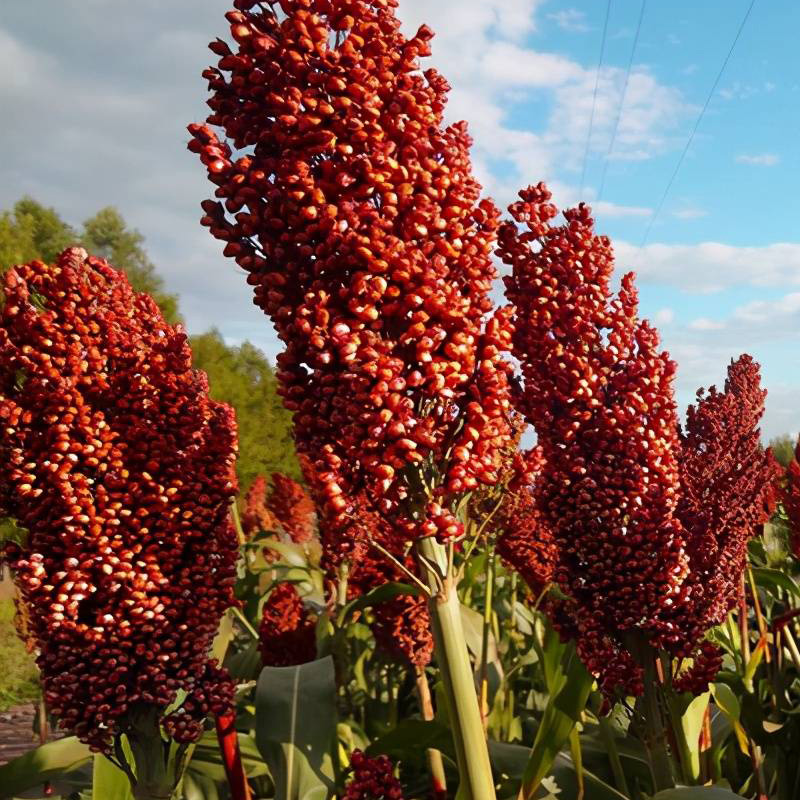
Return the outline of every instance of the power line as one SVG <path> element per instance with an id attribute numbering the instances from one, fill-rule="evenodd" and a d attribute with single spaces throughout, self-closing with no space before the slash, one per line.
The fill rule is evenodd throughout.
<path id="1" fill-rule="evenodd" d="M 582 169 L 580 189 L 580 196 L 582 196 L 589 153 L 599 84 L 600 78 L 600 71 L 604 56 L 611 5 L 611 0 L 608 0 L 607 5 L 603 29 L 600 52 L 596 76 L 588 131 Z"/>
<path id="2" fill-rule="evenodd" d="M 640 247 L 645 245 L 653 226 L 663 207 L 667 197 L 691 145 L 701 122 L 730 59 L 747 21 L 754 6 L 756 0 L 751 0 L 730 47 L 697 119 L 685 146 L 662 195 L 658 205 L 649 222 L 641 242 Z"/>
<path id="3" fill-rule="evenodd" d="M 642 0 L 640 12 L 624 80 L 623 88 L 617 112 L 607 153 L 604 160 L 602 174 L 597 197 L 597 203 L 601 200 L 604 188 L 610 158 L 612 154 L 621 117 L 628 86 L 634 58 L 638 42 L 644 16 L 646 4 L 646 0 Z"/>

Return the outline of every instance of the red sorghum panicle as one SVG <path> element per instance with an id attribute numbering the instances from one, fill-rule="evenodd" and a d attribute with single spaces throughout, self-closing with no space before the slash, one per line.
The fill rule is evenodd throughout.
<path id="1" fill-rule="evenodd" d="M 529 451 L 521 451 L 515 448 L 499 505 L 494 514 L 492 526 L 497 532 L 496 545 L 497 552 L 506 563 L 519 573 L 537 598 L 553 580 L 558 556 L 557 546 L 536 505 L 534 490 L 536 477 L 542 467 L 541 451 L 537 448 Z"/>
<path id="2" fill-rule="evenodd" d="M 681 485 L 677 514 L 686 532 L 686 550 L 689 560 L 689 572 L 683 588 L 686 597 L 674 610 L 680 632 L 676 632 L 675 647 L 688 657 L 708 628 L 722 623 L 739 598 L 742 578 L 747 562 L 748 541 L 758 533 L 774 511 L 780 470 L 770 450 L 762 448 L 759 425 L 764 409 L 765 392 L 760 385 L 759 367 L 750 356 L 744 355 L 729 365 L 724 392 L 712 387 L 708 392 L 698 391 L 696 404 L 688 408 L 686 428 L 681 437 L 680 463 Z M 666 618 L 674 616 L 667 609 Z"/>
<path id="3" fill-rule="evenodd" d="M 281 583 L 272 589 L 264 603 L 259 633 L 262 661 L 265 666 L 293 666 L 313 661 L 316 657 L 315 619 L 305 606 L 294 584 L 290 583 Z"/>
<path id="4" fill-rule="evenodd" d="M 550 531 L 542 522 L 541 513 L 537 510 L 532 488 L 522 487 L 515 491 L 509 490 L 503 501 L 497 525 L 499 532 L 496 542 L 497 552 L 503 560 L 519 573 L 535 596 L 539 596 L 552 581 L 557 561 L 557 548 Z"/>
<path id="5" fill-rule="evenodd" d="M 413 507 L 405 536 L 460 537 L 463 528 L 450 509 L 454 495 L 496 481 L 497 449 L 507 439 L 507 366 L 501 355 L 509 336 L 506 316 L 487 317 L 493 308 L 489 293 L 495 274 L 490 258 L 497 222 L 496 207 L 480 197 L 468 157 L 470 142 L 464 123 L 445 127 L 442 116 L 449 86 L 435 70 L 421 71 L 419 58 L 430 54 L 431 30 L 424 26 L 406 39 L 394 14 L 395 0 L 354 0 L 345 4 L 319 0 L 281 0 L 280 9 L 242 1 L 227 15 L 235 49 L 219 39 L 210 46 L 221 60 L 205 73 L 211 92 L 208 125 L 192 125 L 190 149 L 201 156 L 219 199 L 205 201 L 203 222 L 249 276 L 257 304 L 270 316 L 286 348 L 277 361 L 284 404 L 293 411 L 298 451 L 315 462 L 313 492 L 326 516 L 346 525 L 360 494 L 383 513 L 409 515 L 407 467 L 433 462 L 438 494 L 427 507 Z"/>
<path id="6" fill-rule="evenodd" d="M 535 428 L 544 463 L 534 489 L 537 507 L 560 552 L 555 580 L 573 601 L 578 644 L 586 664 L 596 673 L 606 672 L 624 647 L 624 637 L 635 632 L 650 638 L 663 633 L 662 611 L 678 602 L 687 567 L 682 526 L 675 515 L 679 485 L 677 424 L 672 385 L 675 364 L 659 348 L 657 332 L 639 318 L 632 273 L 625 276 L 618 296 L 609 289 L 615 263 L 608 238 L 595 235 L 589 209 L 584 204 L 565 212 L 566 225 L 550 225 L 557 211 L 544 184 L 521 191 L 521 200 L 509 208 L 514 221 L 501 226 L 498 253 L 513 272 L 505 279 L 508 298 L 514 305 L 514 353 L 520 362 L 525 385 L 518 397 L 518 409 Z"/>
<path id="7" fill-rule="evenodd" d="M 693 664 L 678 674 L 673 680 L 673 686 L 677 692 L 690 692 L 696 696 L 708 691 L 709 683 L 713 683 L 723 663 L 723 651 L 716 644 L 704 639 L 692 654 Z"/>
<path id="8" fill-rule="evenodd" d="M 25 544 L 9 557 L 30 616 L 48 706 L 62 724 L 94 748 L 108 750 L 113 735 L 125 727 L 127 712 L 147 704 L 163 711 L 183 688 L 189 694 L 183 710 L 170 718 L 169 727 L 181 741 L 198 737 L 206 713 L 224 710 L 233 690 L 207 656 L 222 614 L 232 604 L 237 542 L 228 510 L 235 493 L 236 426 L 231 408 L 209 400 L 206 375 L 191 368 L 191 354 L 183 328 L 168 326 L 152 298 L 134 292 L 123 274 L 79 248 L 66 250 L 52 267 L 38 261 L 9 270 L 1 279 L 5 300 L 0 311 L 0 512 L 16 519 L 29 533 Z"/>
<path id="9" fill-rule="evenodd" d="M 351 776 L 346 786 L 344 800 L 403 800 L 404 795 L 401 784 L 394 775 L 392 762 L 384 755 L 373 758 L 368 757 L 361 750 L 355 750 L 351 755 Z"/>
<path id="10" fill-rule="evenodd" d="M 427 599 L 424 595 L 402 594 L 373 606 L 371 628 L 376 641 L 377 648 L 401 663 L 423 667 L 431 662 L 433 651 L 433 639 Z M 348 597 L 352 599 L 391 582 L 409 583 L 409 579 L 403 571 L 380 553 L 375 547 L 365 544 L 359 551 L 358 557 L 351 562 L 348 580 Z M 361 518 L 360 531 L 366 542 L 372 541 L 381 545 L 412 573 L 416 567 L 412 554 L 403 553 L 402 538 L 394 535 L 390 527 L 384 523 L 378 515 L 363 514 Z"/>
<path id="11" fill-rule="evenodd" d="M 800 558 L 800 440 L 795 450 L 795 457 L 788 466 L 786 477 L 786 486 L 781 498 L 789 521 L 792 538 L 792 549 L 796 558 Z"/>
<path id="12" fill-rule="evenodd" d="M 309 542 L 314 536 L 316 529 L 316 519 L 314 503 L 302 486 L 291 478 L 280 473 L 272 473 L 272 489 L 267 500 L 267 506 L 291 540 L 295 543 L 300 544 Z"/>
<path id="13" fill-rule="evenodd" d="M 267 505 L 268 482 L 264 476 L 258 474 L 246 493 L 244 507 L 241 512 L 241 520 L 242 528 L 247 539 L 251 539 L 260 532 L 272 532 L 278 529 L 279 523 Z"/>

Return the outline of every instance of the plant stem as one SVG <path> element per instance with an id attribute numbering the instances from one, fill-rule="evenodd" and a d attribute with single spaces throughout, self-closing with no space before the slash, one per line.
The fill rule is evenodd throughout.
<path id="1" fill-rule="evenodd" d="M 238 507 L 236 500 L 233 500 L 230 506 L 231 516 L 237 536 L 237 538 L 240 548 L 246 543 L 246 537 L 244 532 Z"/>
<path id="2" fill-rule="evenodd" d="M 215 716 L 215 723 L 218 740 L 223 759 L 223 764 L 231 794 L 232 800 L 251 800 L 251 794 L 245 771 L 243 766 L 236 727 L 236 714 L 234 709 L 226 713 Z"/>
<path id="3" fill-rule="evenodd" d="M 127 732 L 128 739 L 134 760 L 136 781 L 133 791 L 134 800 L 172 800 L 177 782 L 176 777 L 169 774 L 167 753 L 168 749 L 161 735 L 157 708 L 147 707 L 132 714 L 131 726 Z"/>
<path id="4" fill-rule="evenodd" d="M 485 577 L 485 592 L 480 669 L 480 709 L 485 734 L 488 730 L 489 705 L 488 700 L 489 683 L 488 678 L 488 655 L 490 635 L 492 623 L 494 583 L 495 575 L 495 561 L 494 546 L 488 550 Z"/>
<path id="5" fill-rule="evenodd" d="M 598 716 L 601 737 L 607 749 L 610 764 L 616 787 L 623 795 L 630 796 L 630 792 L 628 787 L 626 778 L 620 757 L 613 729 L 608 716 Z"/>
<path id="6" fill-rule="evenodd" d="M 446 777 L 441 751 L 429 747 L 427 751 L 427 757 L 432 785 L 432 793 L 434 800 L 444 800 L 447 795 Z M 424 666 L 416 666 L 416 687 L 423 719 L 431 722 L 435 717 L 431 693 Z"/>
<path id="7" fill-rule="evenodd" d="M 448 709 L 461 781 L 456 798 L 460 800 L 495 800 L 495 791 L 486 738 L 484 734 L 479 705 L 462 625 L 460 604 L 452 568 L 448 568 L 449 561 L 446 548 L 430 536 L 417 542 L 418 556 L 432 594 L 429 602 L 436 655 L 448 703 Z"/>
<path id="8" fill-rule="evenodd" d="M 767 642 L 767 624 L 764 618 L 758 593 L 752 570 L 749 566 L 747 570 L 747 575 L 752 596 L 755 613 L 760 635 Z M 768 645 L 765 650 L 765 661 L 769 664 L 771 660 L 771 650 Z"/>
<path id="9" fill-rule="evenodd" d="M 740 587 L 739 608 L 739 621 L 742 657 L 745 668 L 749 663 L 751 655 L 749 635 L 748 612 L 745 587 L 745 577 L 742 575 Z"/>
<path id="10" fill-rule="evenodd" d="M 644 743 L 648 753 L 655 791 L 659 791 L 676 787 L 675 783 L 672 764 L 669 753 L 665 722 L 659 697 L 659 685 L 656 667 L 657 654 L 652 646 L 641 636 L 631 636 L 629 641 L 631 652 L 643 669 L 644 692 L 641 701 Z"/>

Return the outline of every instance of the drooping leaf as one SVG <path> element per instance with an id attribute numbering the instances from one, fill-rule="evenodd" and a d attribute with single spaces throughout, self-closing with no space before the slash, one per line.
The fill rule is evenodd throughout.
<path id="1" fill-rule="evenodd" d="M 200 774 L 219 782 L 225 781 L 226 777 L 218 740 L 215 731 L 207 731 L 198 742 L 194 750 L 188 769 L 196 776 Z M 245 773 L 250 778 L 268 774 L 268 770 L 256 746 L 254 739 L 248 734 L 238 733 L 239 748 Z"/>
<path id="2" fill-rule="evenodd" d="M 529 760 L 524 772 L 520 797 L 528 800 L 533 797 L 541 781 L 550 771 L 556 757 L 568 741 L 571 732 L 586 704 L 594 680 L 587 671 L 574 650 L 574 645 L 570 645 L 566 651 L 566 661 L 563 671 L 565 680 L 560 691 L 549 699 L 541 723 L 538 728 Z"/>
<path id="3" fill-rule="evenodd" d="M 333 784 L 334 777 L 333 758 L 337 732 L 336 689 L 333 658 L 329 657 L 294 667 L 266 667 L 262 670 L 256 689 L 256 744 L 268 766 L 276 787 L 275 800 L 324 800 Z"/>
<path id="4" fill-rule="evenodd" d="M 396 761 L 415 761 L 420 764 L 424 761 L 426 750 L 430 748 L 439 750 L 454 759 L 452 735 L 447 727 L 440 722 L 415 719 L 405 719 L 400 721 L 396 727 L 371 743 L 366 752 L 369 756 L 386 755 Z"/>
<path id="5" fill-rule="evenodd" d="M 0 767 L 0 787 L 7 796 L 19 795 L 39 787 L 46 782 L 53 782 L 91 762 L 92 754 L 87 745 L 82 744 L 76 737 L 68 737 L 44 744 Z"/>
<path id="6" fill-rule="evenodd" d="M 417 587 L 401 582 L 390 582 L 379 586 L 349 602 L 339 613 L 339 624 L 341 625 L 356 612 L 391 600 L 401 595 L 419 595 L 420 591 Z"/>
<path id="7" fill-rule="evenodd" d="M 123 771 L 102 754 L 95 754 L 93 761 L 92 790 L 93 796 L 96 800 L 132 800 L 133 797 L 129 779 Z"/>
<path id="8" fill-rule="evenodd" d="M 752 571 L 754 579 L 757 585 L 762 587 L 767 590 L 781 589 L 800 598 L 800 588 L 791 576 L 786 572 L 778 569 L 767 567 L 752 567 Z"/>
<path id="9" fill-rule="evenodd" d="M 690 764 L 686 766 L 690 769 L 692 778 L 696 780 L 700 773 L 700 735 L 710 699 L 711 693 L 707 692 L 693 698 L 688 707 L 681 717 L 681 726 L 689 750 Z"/>

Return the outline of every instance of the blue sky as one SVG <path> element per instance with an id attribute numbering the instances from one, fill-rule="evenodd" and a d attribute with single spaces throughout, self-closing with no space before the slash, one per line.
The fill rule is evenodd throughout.
<path id="1" fill-rule="evenodd" d="M 800 5 L 790 0 L 758 0 L 645 247 L 643 236 L 750 0 L 648 0 L 612 155 L 605 167 L 611 133 L 617 116 L 641 0 L 612 0 L 604 61 L 598 78 L 597 67 L 606 0 L 400 0 L 400 14 L 409 29 L 425 21 L 437 32 L 432 60 L 454 86 L 448 116 L 468 119 L 475 139 L 474 159 L 481 181 L 502 207 L 521 185 L 547 179 L 561 204 L 586 199 L 595 206 L 598 228 L 614 239 L 620 270 L 637 269 L 643 313 L 655 321 L 679 366 L 678 397 L 686 403 L 697 387 L 722 380 L 728 359 L 748 350 L 762 363 L 769 393 L 765 435 L 800 429 L 800 235 L 796 229 L 800 115 L 800 70 L 795 33 L 800 27 Z M 251 304 L 243 278 L 197 222 L 208 187 L 203 172 L 185 148 L 185 123 L 204 117 L 205 84 L 199 73 L 212 60 L 205 43 L 225 31 L 223 0 L 140 0 L 134 4 L 110 0 L 4 0 L 0 14 L 0 103 L 3 110 L 0 208 L 27 192 L 77 223 L 103 205 L 114 203 L 147 238 L 148 248 L 171 289 L 180 292 L 187 323 L 194 332 L 216 325 L 231 342 L 250 338 L 273 357 L 278 346 L 266 319 Z M 598 88 L 583 194 L 580 183 L 595 84 Z M 598 203 L 598 187 L 604 168 L 607 180 Z"/>

